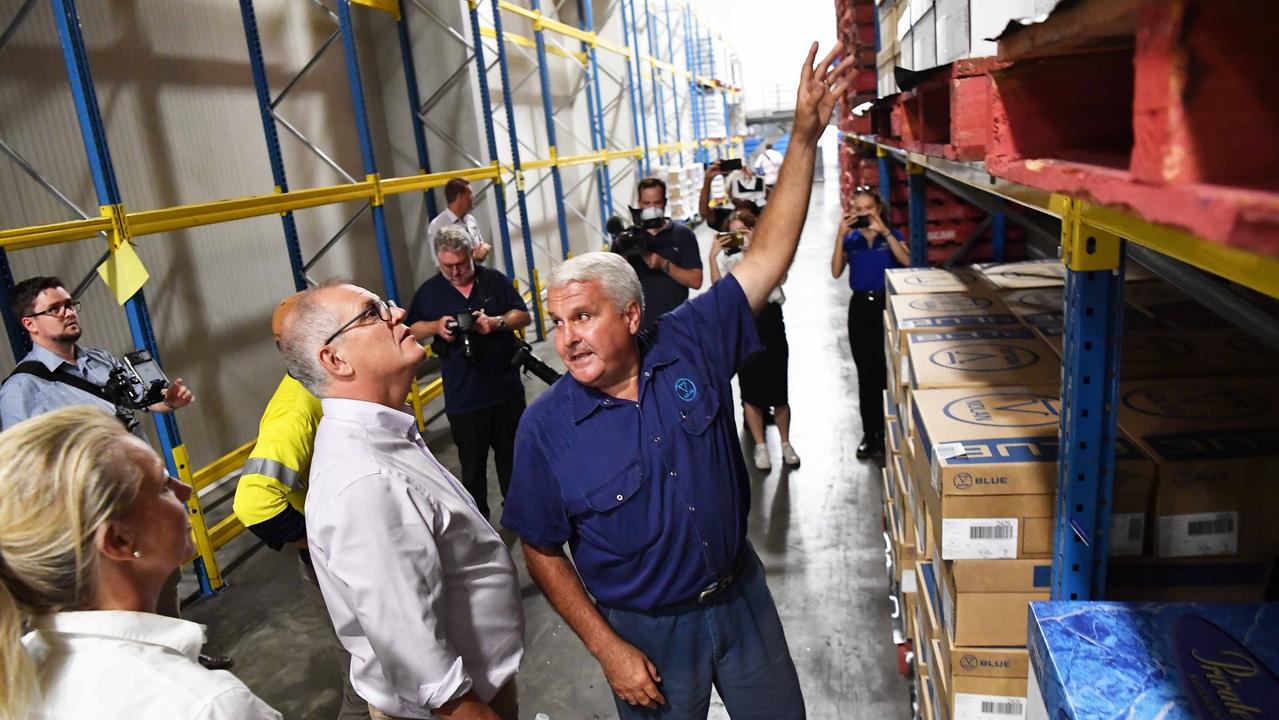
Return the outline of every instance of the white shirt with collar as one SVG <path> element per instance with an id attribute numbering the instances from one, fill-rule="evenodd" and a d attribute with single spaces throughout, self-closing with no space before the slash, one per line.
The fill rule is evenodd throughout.
<path id="1" fill-rule="evenodd" d="M 30 623 L 31 630 L 21 641 L 37 668 L 41 696 L 27 717 L 39 720 L 86 718 L 217 720 L 278 720 L 281 715 L 257 697 L 229 671 L 210 671 L 198 664 L 198 654 L 204 641 L 204 625 L 150 613 L 118 611 L 77 611 L 34 617 Z"/>
<path id="2" fill-rule="evenodd" d="M 427 229 L 426 240 L 428 247 L 433 249 L 435 237 L 442 228 L 449 225 L 457 224 L 462 226 L 470 236 L 472 249 L 478 248 L 483 242 L 483 237 L 477 221 L 472 213 L 468 213 L 464 216 L 459 218 L 452 210 L 447 207 L 430 222 Z"/>
<path id="3" fill-rule="evenodd" d="M 487 702 L 516 674 L 523 652 L 524 622 L 518 577 L 511 556 L 501 538 L 477 508 L 466 489 L 430 453 L 411 414 L 371 402 L 332 398 L 322 400 L 324 415 L 317 432 L 306 508 L 308 545 L 328 611 L 341 642 L 351 655 L 351 680 L 359 695 L 387 714 L 429 719 L 431 711 L 471 690 Z"/>

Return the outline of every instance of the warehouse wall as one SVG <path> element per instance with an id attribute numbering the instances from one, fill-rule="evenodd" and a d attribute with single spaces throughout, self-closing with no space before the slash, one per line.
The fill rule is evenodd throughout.
<path id="1" fill-rule="evenodd" d="M 138 210 L 265 193 L 273 188 L 237 4 L 223 0 L 119 0 L 109 3 L 80 3 L 84 34 L 125 207 Z M 266 322 L 272 307 L 293 289 L 279 219 L 272 216 L 138 239 L 139 253 L 152 276 L 145 288 L 166 372 L 188 380 L 200 400 L 177 416 L 194 463 L 202 465 L 255 435 L 257 417 L 282 371 Z M 75 203 L 92 216 L 98 212 L 49 4 L 40 2 L 0 54 L 0 138 L 22 154 Z M 413 174 L 417 165 L 395 29 L 389 16 L 356 7 L 363 76 L 379 168 L 384 176 Z M 339 39 L 296 86 L 278 111 L 357 180 L 363 177 Z M 257 0 L 256 7 L 272 91 L 278 93 L 336 28 L 336 24 L 309 1 Z M 401 294 L 406 298 L 435 270 L 421 239 L 428 220 L 420 193 L 389 198 L 386 208 Z M 4 158 L 0 162 L 0 227 L 18 227 L 71 219 L 75 215 Z M 422 97 L 427 99 L 470 54 L 465 46 L 423 13 L 410 9 L 412 38 Z M 315 280 L 342 275 L 381 293 L 383 287 L 370 218 L 367 212 L 309 273 Z M 487 161 L 473 67 L 427 117 L 476 158 Z M 54 273 L 72 285 L 91 272 L 105 246 L 99 240 L 11 253 L 15 278 Z M 551 56 L 549 66 L 555 105 L 582 145 L 561 131 L 560 154 L 590 151 L 585 96 L 571 97 L 583 78 L 577 63 Z M 124 353 L 132 347 L 124 314 L 97 280 L 84 295 L 85 343 Z M 529 218 L 538 266 L 545 272 L 561 254 L 550 180 L 529 196 Z M 515 118 L 525 160 L 547 156 L 539 83 L 534 76 L 515 95 Z M 347 182 L 282 129 L 283 152 L 292 189 Z M 349 204 L 300 211 L 296 215 L 305 257 L 311 258 L 360 206 Z M 624 101 L 609 108 L 605 126 L 619 147 L 632 145 L 629 109 Z M 428 130 L 434 171 L 473 164 Z M 422 2 L 470 42 L 463 2 Z M 573 252 L 598 248 L 599 233 L 568 212 Z M 597 224 L 594 181 L 583 184 L 566 202 Z M 509 48 L 512 84 L 537 68 L 521 49 Z M 515 262 L 522 276 L 524 265 L 513 187 L 508 189 Z M 603 17 L 605 1 L 594 6 L 605 36 L 622 42 L 620 16 Z M 477 214 L 498 242 L 490 192 Z M 623 59 L 600 52 L 605 69 L 625 79 Z M 615 191 L 618 206 L 632 199 L 633 173 Z M 22 0 L 0 0 L 0 18 L 13 18 Z M 566 188 L 592 169 L 585 166 L 563 171 Z M 531 36 L 531 27 L 506 15 L 507 30 Z M 500 77 L 495 67 L 489 77 L 494 99 L 500 104 Z M 607 101 L 621 91 L 606 75 L 601 81 Z M 503 164 L 510 161 L 510 147 L 498 129 Z M 575 7 L 566 7 L 561 20 L 576 25 Z M 0 353 L 0 373 L 13 367 L 8 353 Z M 631 163 L 614 162 L 615 177 Z M 529 172 L 529 187 L 542 176 Z"/>

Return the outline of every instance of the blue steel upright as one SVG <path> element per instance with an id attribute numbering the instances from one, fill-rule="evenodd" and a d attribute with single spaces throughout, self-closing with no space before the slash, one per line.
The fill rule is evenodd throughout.
<path id="1" fill-rule="evenodd" d="M 691 119 L 694 144 L 694 161 L 700 163 L 707 163 L 708 156 L 703 145 L 704 136 L 701 125 L 702 101 L 700 87 L 698 83 L 698 66 L 696 52 L 696 38 L 694 34 L 692 17 L 690 8 L 686 3 L 683 10 L 685 33 L 685 49 L 686 63 L 690 73 L 689 84 L 689 100 L 691 111 Z"/>
<path id="2" fill-rule="evenodd" d="M 588 111 L 590 120 L 592 151 L 597 152 L 607 152 L 608 148 L 604 131 L 603 102 L 600 94 L 599 75 L 596 49 L 594 45 L 583 42 L 582 47 L 587 54 L 587 70 L 589 74 L 587 88 Z M 606 248 L 610 239 L 604 228 L 612 211 L 611 181 L 608 160 L 595 163 L 594 171 L 596 175 L 597 193 L 600 206 L 600 226 Z M 591 0 L 577 0 L 582 31 L 595 33 Z"/>
<path id="3" fill-rule="evenodd" d="M 912 267 L 928 267 L 927 212 L 926 178 L 923 167 L 907 162 L 907 173 L 909 208 L 909 240 L 911 263 Z"/>
<path id="4" fill-rule="evenodd" d="M 30 337 L 21 326 L 20 319 L 13 317 L 10 307 L 13 287 L 15 283 L 10 265 L 5 251 L 0 250 L 0 310 L 11 347 L 15 365 L 31 348 Z"/>
<path id="5" fill-rule="evenodd" d="M 671 73 L 671 86 L 670 91 L 673 103 L 674 133 L 676 143 L 682 144 L 682 117 L 680 113 L 678 86 L 678 81 L 675 73 Z M 664 6 L 665 23 L 667 30 L 667 53 L 665 60 L 675 67 L 675 60 L 674 41 L 675 27 L 671 19 L 670 0 L 663 0 Z M 682 148 L 679 152 L 680 164 L 683 165 L 684 159 Z"/>
<path id="6" fill-rule="evenodd" d="M 658 57 L 658 51 L 655 35 L 655 25 L 656 17 L 648 1 L 644 0 L 645 4 L 646 30 L 650 59 L 650 80 L 654 95 L 655 127 L 658 145 L 667 145 L 667 140 L 663 89 L 658 80 L 658 71 L 655 62 Z M 669 165 L 669 152 L 664 150 L 661 154 L 663 164 Z M 638 54 L 638 41 L 635 49 Z"/>
<path id="7" fill-rule="evenodd" d="M 992 215 L 992 260 L 995 262 L 1004 262 L 1006 257 L 1006 214 L 1001 211 Z"/>
<path id="8" fill-rule="evenodd" d="M 621 11 L 623 26 L 623 36 L 628 44 L 631 57 L 627 58 L 627 84 L 632 120 L 635 145 L 642 148 L 642 157 L 636 165 L 645 178 L 650 174 L 647 124 L 643 112 L 643 99 L 642 74 L 639 69 L 639 58 L 638 37 L 634 30 L 633 7 L 633 0 L 621 0 Z"/>
<path id="9" fill-rule="evenodd" d="M 547 137 L 552 161 L 558 161 L 558 152 L 552 102 L 552 90 L 549 76 L 544 32 L 540 24 L 534 24 L 536 50 L 538 58 L 538 67 Z M 564 202 L 562 178 L 558 164 L 553 164 L 550 168 L 554 190 L 558 228 L 561 242 L 561 259 L 566 259 L 570 253 L 570 246 Z M 531 7 L 534 12 L 541 12 L 540 0 L 532 0 Z"/>
<path id="10" fill-rule="evenodd" d="M 499 0 L 491 0 L 498 62 L 502 84 L 503 102 L 507 119 L 507 132 L 510 142 L 522 236 L 526 261 L 527 277 L 535 296 L 532 303 L 537 341 L 544 339 L 545 328 L 542 316 L 540 299 L 536 297 L 537 289 L 534 283 L 535 269 L 535 259 L 528 217 L 527 200 L 523 179 L 509 69 L 505 48 L 503 27 Z M 477 38 L 477 46 L 481 40 Z M 504 216 L 500 219 L 505 222 Z"/>
<path id="11" fill-rule="evenodd" d="M 404 0 L 398 0 L 399 17 L 396 22 L 397 33 L 399 41 L 403 69 L 411 113 L 411 123 L 420 172 L 426 175 L 432 171 L 422 115 L 422 105 L 408 27 L 408 17 Z M 429 188 L 422 192 L 428 217 L 432 219 L 439 213 L 433 193 Z"/>
<path id="12" fill-rule="evenodd" d="M 289 191 L 286 172 L 279 140 L 278 130 L 272 110 L 272 102 L 253 0 L 239 0 L 240 8 L 245 34 L 248 53 L 273 180 L 278 192 L 285 193 Z M 280 213 L 286 245 L 286 251 L 296 291 L 306 290 L 305 263 L 302 254 L 294 215 L 292 211 Z"/>
<path id="13" fill-rule="evenodd" d="M 1109 543 L 1109 522 L 1113 491 L 1120 354 L 1122 323 L 1123 260 L 1118 272 L 1066 270 L 1066 300 L 1063 344 L 1062 401 L 1052 597 L 1056 600 L 1103 599 Z"/>
<path id="14" fill-rule="evenodd" d="M 493 185 L 499 232 L 505 269 L 508 279 L 515 282 L 516 276 L 508 223 L 505 187 L 500 174 L 500 159 L 491 109 L 492 105 L 487 75 L 487 66 L 484 56 L 483 39 L 478 13 L 478 0 L 468 0 L 468 7 L 481 107 L 479 111 L 484 123 L 487 150 L 490 160 L 499 167 L 499 174 Z"/>
<path id="15" fill-rule="evenodd" d="M 879 194 L 881 199 L 887 208 L 889 208 L 891 215 L 891 172 L 892 168 L 891 161 L 886 152 L 880 147 L 876 145 L 878 172 L 879 170 Z M 892 222 L 889 217 L 884 219 Z"/>
<path id="16" fill-rule="evenodd" d="M 55 20 L 82 136 L 98 202 L 102 206 L 120 206 L 121 197 L 111 158 L 82 35 L 80 21 L 74 0 L 53 0 Z M 143 291 L 139 290 L 124 304 L 134 347 L 147 350 L 157 362 L 162 365 Z M 175 477 L 181 477 L 174 456 L 174 449 L 182 444 L 178 428 L 172 413 L 152 413 L 168 472 Z M 207 596 L 213 592 L 203 560 L 197 557 L 194 562 L 201 593 Z"/>
<path id="17" fill-rule="evenodd" d="M 356 125 L 365 176 L 377 176 L 377 169 L 368 119 L 359 64 L 357 48 L 350 9 L 350 0 L 340 0 L 338 4 L 339 20 Z M 401 303 L 382 202 L 376 198 L 370 205 L 381 269 L 384 282 L 386 298 Z"/>

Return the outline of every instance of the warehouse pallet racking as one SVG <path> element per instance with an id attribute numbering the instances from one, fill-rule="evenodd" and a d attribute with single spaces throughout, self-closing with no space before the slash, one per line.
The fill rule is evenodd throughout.
<path id="1" fill-rule="evenodd" d="M 400 301 L 384 210 L 386 196 L 420 192 L 431 217 L 438 209 L 431 190 L 455 178 L 489 182 L 476 199 L 491 189 L 497 209 L 501 254 L 506 273 L 532 303 L 536 321 L 532 332 L 541 340 L 546 326 L 525 195 L 549 178 L 553 184 L 557 217 L 558 251 L 545 254 L 562 260 L 570 252 L 564 212 L 571 210 L 608 239 L 603 225 L 618 205 L 612 191 L 627 173 L 647 172 L 653 158 L 721 157 L 740 152 L 740 136 L 708 137 L 695 121 L 685 142 L 681 113 L 681 84 L 688 83 L 683 105 L 697 111 L 710 94 L 722 96 L 726 130 L 735 127 L 732 112 L 740 119 L 740 89 L 730 82 L 696 72 L 697 52 L 713 53 L 717 41 L 686 2 L 673 22 L 670 0 L 659 9 L 649 1 L 637 15 L 634 0 L 615 0 L 603 14 L 622 13 L 626 35 L 620 44 L 601 36 L 590 0 L 578 0 L 580 26 L 573 27 L 543 12 L 538 0 L 526 8 L 504 0 L 490 0 L 488 18 L 477 0 L 467 1 L 470 39 L 444 23 L 420 0 L 337 0 L 335 12 L 320 0 L 310 1 L 337 26 L 312 57 L 274 98 L 267 80 L 253 0 L 240 0 L 239 5 L 274 188 L 273 192 L 234 199 L 138 211 L 124 208 L 110 155 L 75 0 L 50 0 L 99 209 L 96 217 L 76 206 L 14 148 L 0 141 L 0 148 L 21 170 L 79 217 L 72 221 L 0 230 L 0 300 L 15 361 L 30 349 L 29 339 L 7 307 L 14 282 L 8 252 L 101 237 L 108 247 L 100 263 L 116 269 L 132 256 L 135 238 L 278 213 L 294 287 L 308 286 L 307 272 L 367 211 L 372 218 L 386 297 Z M 404 71 L 418 174 L 384 178 L 378 171 L 364 96 L 352 5 L 362 6 L 361 22 L 394 22 Z M 340 37 L 342 44 L 364 179 L 355 178 L 287 121 L 278 110 L 297 82 Z M 192 468 L 175 419 L 169 413 L 154 416 L 168 471 L 196 489 L 188 503 L 197 547 L 194 565 L 202 594 L 212 594 L 225 586 L 216 552 L 245 529 L 232 514 L 210 528 L 198 493 L 239 470 L 255 443 L 251 440 L 199 470 Z M 427 117 L 447 89 L 464 79 L 474 62 L 489 162 L 475 158 Z M 469 61 L 451 72 L 439 91 L 422 101 L 412 54 L 410 16 L 436 22 L 471 53 Z M 573 131 L 556 115 L 546 66 L 550 55 L 569 60 L 583 68 L 578 92 L 587 94 L 590 124 L 589 152 L 560 155 L 557 128 L 570 136 Z M 365 204 L 308 260 L 303 258 L 294 217 L 297 210 L 360 200 Z M 279 137 L 281 127 L 348 182 L 339 185 L 294 189 L 286 177 Z M 512 95 L 535 74 L 539 78 L 549 157 L 525 160 L 520 149 L 538 154 L 517 132 Z M 115 274 L 110 285 L 126 311 L 133 344 L 160 357 L 142 286 L 145 280 Z M 628 97 L 637 141 L 629 148 L 612 143 L 604 126 L 606 108 Z M 427 149 L 428 129 L 474 163 L 469 167 L 433 172 Z M 599 222 L 594 224 L 563 200 L 592 178 L 596 182 Z M 518 274 L 510 237 L 510 214 L 505 195 L 508 184 L 515 187 L 525 268 Z M 496 121 L 484 52 L 491 47 L 496 57 L 505 125 Z M 507 49 L 534 50 L 532 74 L 512 83 Z M 425 424 L 424 406 L 443 392 L 439 379 L 413 390 L 410 399 L 420 424 Z M 614 77 L 597 62 L 600 49 L 626 58 L 629 80 Z M 0 35 L 0 51 L 38 2 L 25 0 Z M 503 13 L 532 22 L 533 39 L 503 30 Z M 564 188 L 561 169 L 592 165 L 579 184 Z M 617 98 L 606 104 L 600 89 L 602 74 L 617 84 Z M 683 35 L 686 67 L 676 67 L 675 35 Z M 511 151 L 504 155 L 497 144 L 499 126 L 509 141 Z M 575 52 L 551 40 L 548 35 L 579 43 Z M 98 273 L 92 270 L 74 292 L 78 297 Z M 545 173 L 531 188 L 525 184 L 526 172 Z M 656 145 L 646 141 L 650 116 L 654 119 Z M 625 160 L 628 170 L 613 175 L 611 164 Z M 668 40 L 664 56 L 656 40 L 664 32 Z M 670 80 L 669 97 L 658 79 L 661 74 Z M 645 95 L 643 65 L 647 65 L 650 91 Z M 641 36 L 647 37 L 648 53 L 639 50 Z"/>

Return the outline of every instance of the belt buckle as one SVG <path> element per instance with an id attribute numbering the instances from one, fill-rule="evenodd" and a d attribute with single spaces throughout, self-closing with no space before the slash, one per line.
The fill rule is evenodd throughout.
<path id="1" fill-rule="evenodd" d="M 720 582 L 716 581 L 715 583 L 701 591 L 697 597 L 698 604 L 704 604 L 714 597 L 721 590 Z"/>

